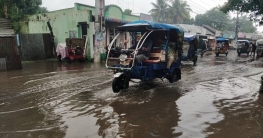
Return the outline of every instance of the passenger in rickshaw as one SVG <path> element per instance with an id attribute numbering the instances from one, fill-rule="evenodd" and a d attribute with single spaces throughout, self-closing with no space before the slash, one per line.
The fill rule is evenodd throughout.
<path id="1" fill-rule="evenodd" d="M 167 69 L 170 69 L 171 64 L 175 61 L 177 60 L 178 56 L 178 51 L 176 45 L 176 43 L 175 42 L 171 42 L 167 45 L 169 45 L 168 50 L 168 56 Z"/>

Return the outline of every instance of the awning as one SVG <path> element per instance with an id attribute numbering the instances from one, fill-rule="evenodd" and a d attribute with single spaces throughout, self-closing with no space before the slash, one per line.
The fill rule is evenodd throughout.
<path id="1" fill-rule="evenodd" d="M 105 20 L 107 22 L 114 23 L 125 24 L 131 22 L 129 21 L 121 20 L 119 19 L 106 17 Z"/>

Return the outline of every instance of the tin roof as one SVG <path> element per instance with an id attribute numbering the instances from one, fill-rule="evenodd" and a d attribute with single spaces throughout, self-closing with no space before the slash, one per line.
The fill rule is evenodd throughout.
<path id="1" fill-rule="evenodd" d="M 10 20 L 9 19 L 1 18 L 0 19 L 0 37 L 14 36 L 15 34 L 14 30 L 12 28 L 12 24 Z"/>
<path id="2" fill-rule="evenodd" d="M 203 34 L 201 33 L 207 34 L 214 35 L 214 33 L 205 28 L 201 26 L 192 25 L 188 24 L 177 24 L 179 27 L 183 29 L 185 33 L 200 34 L 198 33 Z"/>

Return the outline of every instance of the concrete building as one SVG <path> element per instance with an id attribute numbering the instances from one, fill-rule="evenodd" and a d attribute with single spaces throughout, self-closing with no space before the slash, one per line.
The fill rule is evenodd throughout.
<path id="1" fill-rule="evenodd" d="M 139 20 L 139 16 L 133 15 L 126 15 L 121 8 L 116 5 L 111 5 L 105 6 L 105 28 L 104 32 L 105 34 L 105 38 L 98 38 L 95 33 L 95 23 L 94 25 L 95 17 L 95 7 L 78 3 L 74 3 L 74 7 L 55 11 L 47 12 L 49 13 L 35 15 L 28 17 L 28 20 L 22 22 L 22 26 L 21 33 L 27 34 L 42 33 L 50 33 L 49 29 L 46 22 L 49 22 L 53 30 L 55 45 L 59 43 L 65 43 L 65 38 L 86 38 L 87 42 L 87 48 L 86 55 L 87 59 L 92 59 L 94 53 L 93 49 L 96 43 L 104 43 L 100 49 L 102 59 L 105 58 L 105 47 L 110 43 L 111 39 L 116 33 L 116 27 L 118 26 L 132 21 Z M 130 37 L 125 34 L 120 38 L 125 38 Z M 117 41 L 122 41 L 121 39 Z"/>
<path id="2" fill-rule="evenodd" d="M 22 69 L 22 65 L 20 56 L 18 50 L 17 41 L 14 30 L 12 28 L 12 24 L 10 20 L 5 18 L 0 18 L 0 71 Z"/>

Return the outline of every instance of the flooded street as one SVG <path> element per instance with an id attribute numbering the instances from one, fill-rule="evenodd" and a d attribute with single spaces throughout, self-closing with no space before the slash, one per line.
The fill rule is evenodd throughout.
<path id="1" fill-rule="evenodd" d="M 111 86 L 113 75 L 110 71 L 106 69 L 104 63 L 99 64 L 87 63 L 59 63 L 55 61 L 35 62 L 23 64 L 23 70 L 0 72 L 0 138 L 7 138 L 25 137 L 32 138 L 51 138 L 55 137 L 60 138 L 92 138 L 96 137 L 115 138 L 123 137 L 132 138 L 149 138 L 147 137 L 166 138 L 176 137 L 183 138 L 202 138 L 206 137 L 211 138 L 263 138 L 263 94 L 259 94 L 260 78 L 263 74 L 263 64 L 262 60 L 251 62 L 251 59 L 245 55 L 238 57 L 236 51 L 231 51 L 228 56 L 222 55 L 218 57 L 208 52 L 203 58 L 198 58 L 197 66 L 193 67 L 191 62 L 184 62 L 182 68 L 182 79 L 175 83 L 171 84 L 166 80 L 163 81 L 158 79 L 152 82 L 142 83 L 131 83 L 129 89 L 117 94 L 112 92 Z"/>

